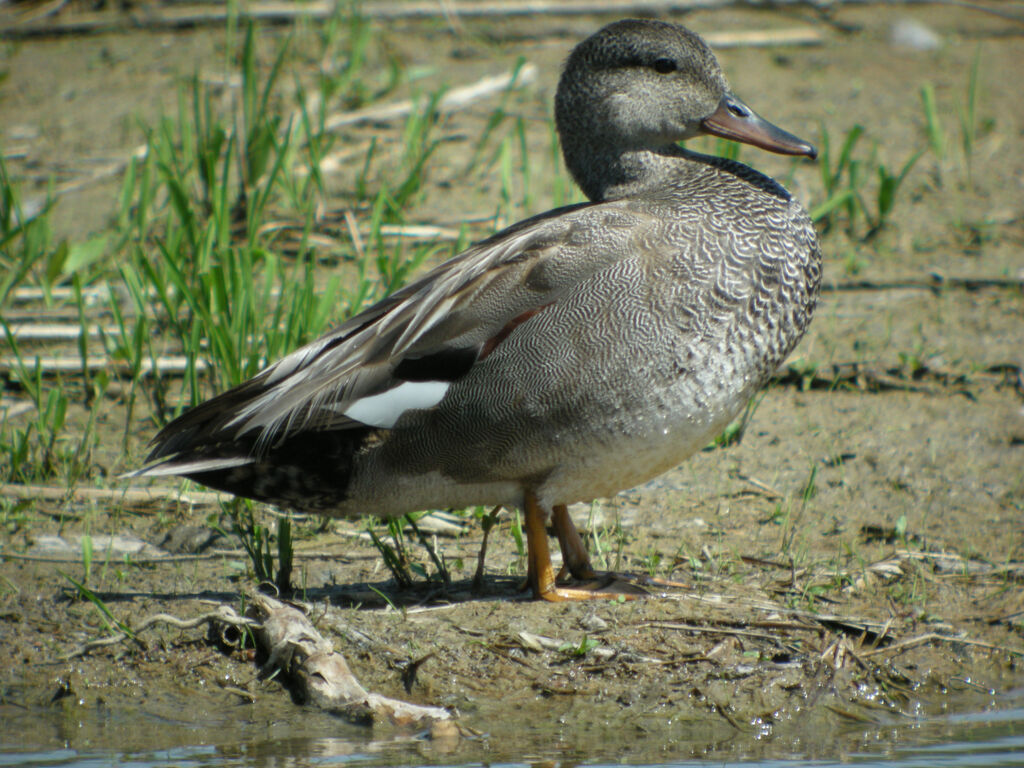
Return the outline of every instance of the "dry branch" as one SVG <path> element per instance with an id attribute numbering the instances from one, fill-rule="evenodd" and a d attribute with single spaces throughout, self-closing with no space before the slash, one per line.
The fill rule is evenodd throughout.
<path id="1" fill-rule="evenodd" d="M 825 43 L 825 37 L 822 32 L 817 29 L 809 27 L 795 27 L 766 30 L 744 30 L 715 32 L 710 30 L 702 35 L 712 48 L 720 49 L 740 47 L 762 47 L 785 46 L 820 45 Z"/>
<path id="2" fill-rule="evenodd" d="M 130 377 L 133 373 L 133 367 L 128 361 L 114 360 L 104 356 L 89 356 L 84 365 L 80 356 L 33 356 L 25 355 L 22 361 L 10 356 L 0 358 L 0 375 L 7 374 L 19 370 L 22 363 L 29 370 L 33 370 L 38 365 L 44 375 L 79 373 L 86 369 L 90 371 L 106 370 L 121 376 Z M 190 362 L 186 356 L 169 356 L 157 358 L 155 362 L 150 359 L 143 360 L 139 365 L 140 375 L 149 376 L 156 370 L 161 374 L 182 375 L 188 370 L 191 363 L 200 374 L 207 371 L 210 365 L 204 360 L 198 358 Z"/>
<path id="3" fill-rule="evenodd" d="M 243 550 L 216 550 L 208 553 L 180 555 L 169 555 L 157 557 L 131 557 L 129 562 L 133 565 L 157 565 L 212 560 L 233 557 L 244 557 L 248 554 Z M 67 558 L 37 555 L 27 555 L 4 552 L 0 554 L 0 561 L 10 560 L 22 562 L 48 563 L 55 565 L 69 565 L 82 563 L 82 557 Z"/>
<path id="4" fill-rule="evenodd" d="M 1024 657 L 1024 649 L 1015 649 L 965 637 L 950 636 L 937 633 L 927 633 L 890 645 L 863 652 L 859 655 L 865 658 L 885 653 L 896 653 L 931 642 L 938 642 L 967 645 L 995 651 L 1003 652 Z"/>
<path id="5" fill-rule="evenodd" d="M 779 635 L 732 628 L 696 625 L 676 622 L 658 621 L 651 621 L 642 626 L 664 629 L 693 632 L 699 634 L 719 634 L 732 635 L 775 642 L 779 640 Z M 805 630 L 818 629 L 810 627 L 800 627 Z"/>
<path id="6" fill-rule="evenodd" d="M 74 301 L 77 295 L 73 288 L 60 286 L 53 287 L 48 290 L 30 286 L 17 287 L 11 294 L 13 302 L 35 302 L 52 300 L 59 301 Z M 81 290 L 82 301 L 88 304 L 98 303 L 105 300 L 108 295 L 106 288 L 96 287 L 88 287 Z"/>
<path id="7" fill-rule="evenodd" d="M 452 719 L 450 713 L 443 708 L 416 705 L 366 691 L 351 672 L 343 656 L 333 650 L 333 645 L 317 631 L 306 615 L 296 608 L 257 592 L 251 596 L 251 611 L 259 621 L 255 629 L 256 637 L 267 657 L 264 671 L 280 670 L 303 697 L 307 701 L 322 709 L 341 712 L 362 717 L 368 715 L 376 719 L 383 718 L 398 725 L 427 726 Z"/>
<path id="8" fill-rule="evenodd" d="M 122 643 L 127 640 L 137 640 L 138 635 L 158 625 L 166 625 L 182 629 L 190 629 L 206 625 L 217 627 L 251 628 L 258 626 L 258 622 L 250 618 L 239 616 L 230 606 L 220 605 L 215 611 L 190 619 L 184 620 L 168 614 L 161 613 L 150 616 L 129 632 L 119 631 L 106 637 L 84 643 L 62 657 L 66 660 L 77 658 L 97 649 Z"/>
<path id="9" fill-rule="evenodd" d="M 33 402 L 24 400 L 12 400 L 4 399 L 0 404 L 0 419 L 5 419 L 10 421 L 18 417 L 35 411 L 36 406 Z"/>
<path id="10" fill-rule="evenodd" d="M 457 240 L 461 232 L 453 228 L 430 225 L 421 225 L 411 224 L 409 225 L 379 225 L 380 236 L 414 240 Z M 364 239 L 369 237 L 371 231 L 367 230 L 364 235 Z"/>
<path id="11" fill-rule="evenodd" d="M 910 560 L 929 563 L 938 574 L 966 577 L 984 577 L 1024 581 L 1024 563 L 1012 561 L 1001 563 L 989 563 L 974 559 L 965 558 L 957 554 L 941 552 L 926 552 L 906 550 L 897 550 L 892 557 L 897 561 Z"/>
<path id="12" fill-rule="evenodd" d="M 163 565 L 187 562 L 195 562 L 234 558 L 238 559 L 248 557 L 248 553 L 242 549 L 215 549 L 209 552 L 189 554 L 171 554 L 147 557 L 130 556 L 131 565 Z M 291 554 L 294 560 L 330 560 L 334 562 L 377 559 L 377 553 L 363 555 L 341 554 L 337 552 L 295 551 Z M 81 556 L 70 558 L 36 555 L 29 555 L 6 552 L 0 552 L 0 561 L 13 560 L 24 562 L 49 563 L 54 565 L 71 564 L 82 564 Z"/>
<path id="13" fill-rule="evenodd" d="M 0 497 L 26 499 L 43 499 L 63 502 L 80 501 L 107 501 L 133 505 L 172 502 L 192 505 L 203 504 L 218 504 L 234 497 L 226 494 L 199 491 L 184 493 L 177 489 L 162 487 L 137 489 L 70 488 L 53 486 L 27 485 L 12 483 L 0 484 Z"/>
<path id="14" fill-rule="evenodd" d="M 922 289 L 937 291 L 949 288 L 956 288 L 971 291 L 987 288 L 1017 288 L 1024 287 L 1024 275 L 1007 277 L 1003 276 L 994 277 L 977 275 L 949 275 L 933 271 L 924 276 L 913 275 L 901 279 L 885 281 L 862 280 L 827 283 L 821 287 L 824 292 L 882 291 L 889 290 Z"/>
<path id="15" fill-rule="evenodd" d="M 10 324 L 8 327 L 15 341 L 73 341 L 79 339 L 83 329 L 81 325 L 76 323 L 62 323 L 41 322 L 37 323 L 24 323 Z M 110 336 L 116 336 L 118 329 L 111 326 L 104 327 L 94 325 L 85 327 L 86 335 L 92 338 L 99 337 L 101 333 Z"/>
<path id="16" fill-rule="evenodd" d="M 138 145 L 125 158 L 110 161 L 100 168 L 85 176 L 69 180 L 57 186 L 52 193 L 55 198 L 86 187 L 94 183 L 121 173 L 132 160 L 143 160 L 148 152 L 148 145 Z"/>

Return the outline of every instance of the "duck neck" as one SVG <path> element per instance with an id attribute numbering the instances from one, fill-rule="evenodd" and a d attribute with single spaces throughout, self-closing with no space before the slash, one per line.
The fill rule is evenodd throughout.
<path id="1" fill-rule="evenodd" d="M 656 149 L 647 148 L 622 150 L 622 147 L 589 142 L 584 146 L 568 144 L 563 153 L 567 167 L 585 195 L 593 202 L 599 202 L 638 196 L 655 189 L 664 188 L 668 177 L 677 175 L 680 168 L 688 163 L 686 151 L 673 143 Z"/>

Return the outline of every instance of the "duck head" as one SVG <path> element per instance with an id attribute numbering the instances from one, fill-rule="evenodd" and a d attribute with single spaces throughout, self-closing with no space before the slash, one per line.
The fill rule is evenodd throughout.
<path id="1" fill-rule="evenodd" d="M 760 117 L 731 91 L 713 52 L 699 36 L 680 26 L 651 20 L 625 20 L 609 24 L 576 46 L 567 59 L 555 97 L 555 117 L 567 165 L 586 193 L 594 200 L 602 196 L 593 186 L 594 164 L 608 165 L 627 153 L 644 152 L 677 155 L 676 143 L 701 134 L 710 134 L 745 143 L 776 153 L 816 157 L 815 147 Z"/>

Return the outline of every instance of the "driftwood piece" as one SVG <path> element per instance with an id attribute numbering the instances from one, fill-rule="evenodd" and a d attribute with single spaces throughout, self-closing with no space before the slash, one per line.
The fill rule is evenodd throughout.
<path id="1" fill-rule="evenodd" d="M 332 643 L 320 634 L 305 614 L 296 608 L 257 592 L 252 596 L 250 613 L 259 623 L 255 630 L 256 637 L 267 657 L 263 670 L 269 672 L 280 670 L 305 700 L 321 709 L 338 712 L 361 719 L 383 719 L 400 726 L 430 727 L 437 723 L 451 720 L 451 714 L 444 708 L 416 705 L 366 691 L 352 673 L 342 655 L 334 651 Z"/>
<path id="2" fill-rule="evenodd" d="M 223 639 L 227 630 L 247 629 L 252 631 L 264 660 L 263 673 L 282 673 L 284 682 L 293 686 L 304 700 L 322 709 L 340 713 L 364 722 L 386 721 L 398 726 L 431 729 L 431 734 L 438 737 L 457 738 L 458 731 L 449 711 L 444 708 L 418 705 L 369 692 L 355 678 L 342 655 L 334 651 L 332 643 L 321 635 L 303 612 L 294 607 L 260 593 L 252 593 L 248 616 L 240 616 L 228 605 L 219 605 L 212 611 L 190 619 L 182 619 L 162 612 L 149 617 L 133 628 L 115 620 L 117 630 L 110 635 L 79 645 L 64 656 L 65 660 L 77 658 L 96 650 L 130 641 L 142 645 L 140 634 L 159 626 L 169 626 L 184 630 L 208 626 Z M 249 691 L 237 690 L 241 696 L 254 698 Z"/>
<path id="3" fill-rule="evenodd" d="M 176 3 L 168 5 L 149 4 L 122 12 L 80 11 L 76 8 L 60 13 L 66 4 L 52 5 L 44 12 L 29 13 L 7 12 L 0 24 L 0 36 L 13 38 L 42 35 L 95 33 L 128 27 L 158 29 L 191 27 L 224 23 L 231 13 L 241 19 L 270 23 L 288 23 L 299 19 L 326 20 L 339 13 L 338 3 L 333 0 L 313 0 L 300 4 L 279 0 L 260 0 L 255 2 L 244 2 L 230 8 L 228 3 Z M 502 18 L 547 15 L 571 16 L 601 13 L 652 14 L 718 8 L 742 4 L 742 0 L 583 0 L 464 0 L 456 5 L 429 0 L 416 0 L 398 3 L 387 0 L 360 3 L 358 12 L 364 17 L 381 21 L 435 19 L 444 16 L 454 23 L 459 19 L 478 18 Z M 773 0 L 772 5 L 804 5 L 808 0 Z M 904 3 L 924 2 L 926 0 L 895 0 Z"/>

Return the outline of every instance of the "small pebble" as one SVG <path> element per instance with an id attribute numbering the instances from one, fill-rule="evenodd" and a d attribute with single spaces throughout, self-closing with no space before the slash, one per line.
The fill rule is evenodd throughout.
<path id="1" fill-rule="evenodd" d="M 890 28 L 890 41 L 893 46 L 918 51 L 929 51 L 939 49 L 942 44 L 942 39 L 936 32 L 926 25 L 916 20 L 908 18 L 903 18 L 894 22 Z"/>

